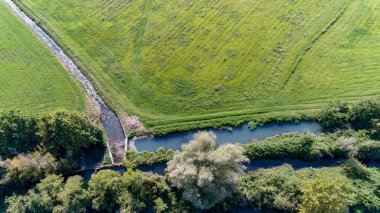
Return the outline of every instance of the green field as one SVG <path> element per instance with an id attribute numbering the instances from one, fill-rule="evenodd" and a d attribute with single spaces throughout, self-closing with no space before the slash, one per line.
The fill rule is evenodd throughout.
<path id="1" fill-rule="evenodd" d="M 37 37 L 10 9 L 2 0 L 0 3 L 0 111 L 12 108 L 17 108 L 39 113 L 50 111 L 59 108 L 67 109 L 71 110 L 84 111 L 85 107 L 83 92 L 79 87 L 67 73 L 57 60 Z"/>
<path id="2" fill-rule="evenodd" d="M 156 127 L 188 125 L 200 120 L 219 119 L 226 121 L 233 118 L 250 116 L 264 112 L 278 112 L 317 109 L 327 102 L 337 99 L 354 100 L 360 97 L 379 95 L 380 88 L 380 1 L 376 0 L 175 0 L 168 1 L 148 0 L 121 1 L 117 0 L 64 0 L 17 0 L 24 9 L 34 14 L 38 22 L 60 43 L 85 71 L 91 73 L 93 83 L 113 107 L 140 116 L 144 123 Z"/>

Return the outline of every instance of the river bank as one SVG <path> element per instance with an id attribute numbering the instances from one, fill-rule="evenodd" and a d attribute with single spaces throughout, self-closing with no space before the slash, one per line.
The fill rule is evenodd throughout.
<path id="1" fill-rule="evenodd" d="M 125 146 L 127 142 L 127 138 L 120 121 L 118 115 L 111 110 L 105 103 L 94 88 L 90 82 L 86 77 L 76 65 L 64 52 L 54 40 L 45 32 L 11 0 L 4 0 L 16 14 L 17 13 L 22 20 L 33 30 L 37 33 L 39 37 L 43 40 L 46 45 L 50 48 L 65 67 L 76 79 L 83 87 L 86 91 L 88 95 L 94 103 L 98 104 L 101 110 L 102 114 L 100 120 L 104 128 L 110 143 L 106 143 L 110 157 L 113 163 L 118 163 L 122 162 L 125 152 Z"/>

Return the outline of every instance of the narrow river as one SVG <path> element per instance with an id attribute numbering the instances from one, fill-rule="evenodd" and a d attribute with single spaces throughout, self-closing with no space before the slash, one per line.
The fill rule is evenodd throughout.
<path id="1" fill-rule="evenodd" d="M 102 113 L 101 122 L 105 129 L 107 135 L 111 143 L 107 145 L 108 150 L 113 163 L 120 163 L 124 156 L 124 151 L 126 142 L 126 136 L 124 132 L 118 116 L 109 108 L 98 94 L 92 85 L 89 81 L 78 68 L 74 63 L 62 50 L 41 28 L 18 7 L 15 3 L 10 0 L 5 0 L 6 3 L 21 17 L 24 22 L 34 30 L 53 51 L 55 54 L 67 68 L 83 86 L 92 100 L 100 106 Z"/>
<path id="2" fill-rule="evenodd" d="M 304 132 L 308 132 L 316 134 L 321 133 L 322 129 L 321 125 L 319 123 L 311 121 L 301 121 L 297 123 L 288 122 L 278 123 L 270 123 L 256 128 L 252 130 L 248 126 L 248 124 L 245 124 L 232 128 L 232 130 L 220 129 L 206 129 L 203 131 L 211 131 L 215 133 L 217 137 L 217 144 L 219 145 L 229 143 L 249 143 L 253 139 L 261 140 L 268 137 L 285 133 L 290 133 L 292 132 L 297 133 Z M 131 146 L 135 148 L 138 151 L 154 151 L 161 147 L 167 149 L 171 149 L 178 150 L 182 144 L 189 142 L 192 138 L 199 130 L 192 130 L 179 133 L 175 133 L 164 136 L 156 137 L 152 137 L 136 138 L 131 141 Z"/>

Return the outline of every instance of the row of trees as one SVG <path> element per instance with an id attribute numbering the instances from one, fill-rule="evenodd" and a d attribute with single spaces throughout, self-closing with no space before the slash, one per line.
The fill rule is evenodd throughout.
<path id="1" fill-rule="evenodd" d="M 118 207 L 122 208 L 124 212 L 139 212 L 152 206 L 156 212 L 162 212 L 173 211 L 177 201 L 175 195 L 167 184 L 162 176 L 154 175 L 150 173 L 143 173 L 136 171 L 130 171 L 126 172 L 122 175 L 118 172 L 109 170 L 105 170 L 93 175 L 87 184 L 85 184 L 82 177 L 78 176 L 69 177 L 66 182 L 62 176 L 54 175 L 49 175 L 24 195 L 19 196 L 15 195 L 11 196 L 6 199 L 7 206 L 7 212 L 11 213 L 18 212 L 53 212 L 57 213 L 80 212 L 85 212 L 89 210 L 100 212 L 114 212 Z"/>
<path id="2" fill-rule="evenodd" d="M 118 171 L 104 170 L 92 175 L 90 181 L 84 182 L 80 176 L 69 177 L 65 182 L 63 177 L 55 175 L 49 175 L 33 188 L 23 195 L 10 195 L 6 200 L 8 212 L 84 212 L 89 210 L 99 212 L 113 212 L 119 208 L 126 212 L 139 212 L 153 208 L 155 212 L 190 212 L 202 210 L 217 211 L 226 211 L 240 206 L 302 212 L 345 212 L 350 207 L 356 210 L 371 211 L 380 211 L 380 200 L 377 194 L 378 189 L 376 185 L 380 182 L 380 172 L 366 167 L 356 160 L 349 160 L 341 166 L 333 168 L 294 170 L 290 165 L 244 173 L 243 163 L 248 160 L 243 153 L 243 147 L 236 145 L 225 145 L 218 147 L 215 141 L 215 135 L 209 132 L 203 132 L 196 135 L 190 143 L 183 146 L 180 152 L 176 152 L 168 164 L 167 177 L 130 170 L 121 175 Z M 40 173 L 48 173 L 53 171 L 41 170 Z"/>
<path id="3" fill-rule="evenodd" d="M 20 153 L 24 153 L 36 150 L 39 148 L 51 153 L 52 154 L 57 157 L 62 157 L 68 154 L 73 154 L 77 153 L 82 149 L 98 143 L 102 141 L 102 131 L 96 127 L 83 115 L 76 112 L 63 111 L 59 111 L 45 115 L 41 118 L 32 116 L 17 110 L 11 110 L 0 114 L 0 155 L 3 159 L 15 156 Z"/>

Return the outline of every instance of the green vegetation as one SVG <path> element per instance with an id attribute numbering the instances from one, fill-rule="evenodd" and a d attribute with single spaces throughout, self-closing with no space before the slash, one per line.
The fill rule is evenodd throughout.
<path id="1" fill-rule="evenodd" d="M 349 206 L 353 212 L 378 212 L 380 201 L 377 192 L 378 183 L 380 176 L 378 169 L 367 168 L 355 160 L 349 160 L 341 166 L 333 168 L 295 170 L 288 165 L 283 166 L 270 169 L 260 170 L 243 175 L 240 188 L 241 195 L 252 205 L 264 209 L 274 209 L 283 211 L 314 212 L 345 212 Z"/>
<path id="2" fill-rule="evenodd" d="M 62 111 L 57 111 L 43 115 L 42 118 L 30 116 L 31 113 L 27 113 L 19 111 L 10 110 L 0 114 L 0 157 L 3 158 L 11 157 L 19 153 L 32 151 L 41 148 L 57 157 L 72 156 L 78 154 L 81 150 L 98 144 L 102 144 L 103 138 L 101 130 L 95 126 L 82 114 L 76 112 Z"/>
<path id="3" fill-rule="evenodd" d="M 61 108 L 70 110 L 85 111 L 85 103 L 82 89 L 78 86 L 52 54 L 37 37 L 17 16 L 12 13 L 2 0 L 0 4 L 0 96 L 0 111 L 6 110 L 12 108 L 16 108 L 28 110 L 40 113 L 51 111 Z"/>
<path id="4" fill-rule="evenodd" d="M 117 209 L 126 212 L 137 212 L 153 209 L 158 212 L 224 212 L 242 208 L 258 208 L 262 210 L 274 210 L 290 212 L 345 212 L 349 209 L 354 212 L 380 212 L 380 198 L 379 194 L 380 172 L 379 168 L 368 168 L 356 159 L 365 160 L 377 160 L 370 148 L 362 149 L 370 144 L 375 145 L 379 141 L 373 141 L 360 133 L 350 130 L 319 135 L 299 134 L 287 134 L 266 139 L 267 148 L 264 143 L 258 145 L 254 142 L 244 147 L 249 157 L 256 159 L 270 157 L 268 153 L 271 148 L 280 147 L 271 153 L 276 158 L 289 158 L 282 151 L 290 152 L 290 158 L 302 158 L 301 153 L 307 156 L 325 156 L 334 157 L 341 155 L 349 158 L 335 167 L 314 169 L 308 168 L 297 170 L 288 165 L 243 173 L 243 162 L 247 160 L 241 146 L 229 144 L 217 147 L 214 134 L 207 132 L 202 132 L 196 135 L 192 141 L 182 147 L 181 151 L 175 153 L 169 162 L 166 177 L 128 169 L 123 175 L 116 171 L 102 170 L 93 174 L 89 180 L 83 181 L 81 177 L 75 176 L 66 179 L 53 174 L 60 172 L 53 156 L 49 154 L 43 155 L 37 152 L 26 155 L 20 155 L 0 166 L 1 187 L 8 190 L 11 185 L 24 186 L 17 191 L 13 186 L 12 193 L 7 191 L 4 208 L 9 212 L 113 212 Z M 155 161 L 169 158 L 174 153 L 161 150 L 150 155 L 129 153 L 134 163 Z M 301 150 L 299 144 L 305 143 L 309 144 L 305 150 Z M 32 185 L 41 179 L 40 183 Z M 367 157 L 361 157 L 367 153 Z"/>
<path id="5" fill-rule="evenodd" d="M 380 162 L 380 145 L 377 140 L 373 140 L 356 132 L 347 130 L 328 134 L 313 135 L 306 133 L 298 134 L 285 134 L 272 137 L 259 141 L 253 140 L 250 144 L 243 145 L 245 150 L 245 154 L 250 160 L 273 159 L 282 159 L 284 158 L 308 161 L 314 161 L 324 159 L 346 159 L 352 157 L 364 162 Z"/>
<path id="6" fill-rule="evenodd" d="M 331 0 L 276 1 L 254 0 L 241 1 L 229 0 L 216 1 L 202 0 L 196 1 L 176 0 L 163 2 L 150 0 L 123 1 L 29 0 L 15 0 L 19 5 L 58 42 L 88 76 L 103 96 L 115 109 L 138 115 L 146 125 L 155 127 L 157 131 L 169 131 L 249 120 L 263 113 L 282 113 L 291 111 L 319 109 L 324 104 L 337 99 L 354 100 L 364 96 L 376 96 L 379 92 L 379 38 L 379 1 Z"/>
<path id="7" fill-rule="evenodd" d="M 5 169 L 4 174 L 0 182 L 0 188 L 11 188 L 15 189 L 25 187 L 31 184 L 35 184 L 40 180 L 50 174 L 54 174 L 57 170 L 58 164 L 55 158 L 49 153 L 44 154 L 39 152 L 35 152 L 28 154 L 21 154 L 16 157 L 12 159 L 7 159 L 2 167 Z"/>
<path id="8" fill-rule="evenodd" d="M 364 99 L 354 103 L 341 102 L 331 103 L 324 108 L 320 113 L 319 120 L 326 131 L 333 131 L 337 129 L 346 129 L 351 125 L 355 129 L 360 130 L 364 130 L 368 133 L 373 137 L 378 137 L 380 133 L 380 98 L 369 98 L 368 99 Z"/>
<path id="9" fill-rule="evenodd" d="M 28 190 L 27 194 L 20 196 L 15 195 L 8 197 L 6 201 L 9 205 L 6 211 L 10 213 L 19 212 L 53 212 L 57 213 L 72 212 L 85 212 L 91 201 L 89 194 L 83 187 L 83 181 L 82 177 L 78 176 L 69 177 L 65 183 L 63 177 L 55 175 L 50 175 L 37 184 L 35 188 Z"/>
<path id="10" fill-rule="evenodd" d="M 114 212 L 117 206 L 121 206 L 126 212 L 137 212 L 145 210 L 150 207 L 164 211 L 165 210 L 174 211 L 174 206 L 176 203 L 176 199 L 175 195 L 167 184 L 162 176 L 154 175 L 150 173 L 144 173 L 131 171 L 127 171 L 121 176 L 120 173 L 108 170 L 106 170 L 92 176 L 89 182 L 89 191 L 93 199 L 92 204 L 93 209 L 102 212 Z"/>
<path id="11" fill-rule="evenodd" d="M 245 146 L 245 155 L 249 157 L 251 160 L 268 159 L 273 159 L 290 158 L 297 159 L 312 160 L 316 158 L 316 156 L 312 156 L 312 147 L 315 140 L 311 135 L 307 134 L 283 134 L 285 135 L 276 136 L 259 141 L 251 141 L 253 142 Z"/>
<path id="12" fill-rule="evenodd" d="M 154 152 L 149 152 L 145 151 L 143 152 L 127 151 L 126 155 L 126 159 L 124 163 L 127 168 L 132 168 L 138 166 L 147 166 L 159 163 L 162 163 L 167 162 L 172 159 L 172 158 L 174 154 L 174 150 L 168 149 L 170 150 L 164 150 L 163 148 L 159 148 Z"/>
<path id="13" fill-rule="evenodd" d="M 103 142 L 103 136 L 101 130 L 95 126 L 83 115 L 75 112 L 62 111 L 58 111 L 54 113 L 48 114 L 41 118 L 39 128 L 39 134 L 42 139 L 42 143 L 45 149 L 54 154 L 64 156 L 70 152 L 74 155 L 78 153 L 83 149 L 96 145 Z"/>
<path id="14" fill-rule="evenodd" d="M 210 132 L 202 132 L 195 135 L 193 140 L 181 147 L 181 152 L 175 153 L 172 160 L 168 162 L 168 176 L 173 186 L 183 190 L 182 198 L 192 203 L 195 208 L 200 209 L 209 209 L 229 197 L 232 197 L 237 190 L 239 175 L 243 173 L 244 169 L 242 163 L 249 160 L 243 154 L 242 148 L 237 145 L 229 144 L 217 147 L 216 142 L 216 136 Z"/>

